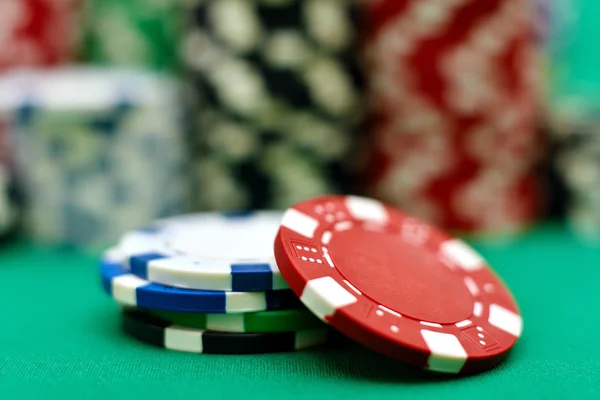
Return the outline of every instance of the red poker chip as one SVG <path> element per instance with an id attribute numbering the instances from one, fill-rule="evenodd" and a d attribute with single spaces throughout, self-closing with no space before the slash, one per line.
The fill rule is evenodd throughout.
<path id="1" fill-rule="evenodd" d="M 80 0 L 32 0 L 0 1 L 0 70 L 4 70 L 19 67 L 45 67 L 61 65 L 73 60 L 80 40 L 79 23 Z"/>
<path id="2" fill-rule="evenodd" d="M 356 196 L 327 196 L 301 202 L 286 211 L 275 241 L 275 256 L 282 275 L 304 304 L 321 319 L 354 340 L 380 353 L 429 370 L 448 373 L 472 373 L 492 368 L 502 362 L 522 333 L 522 319 L 512 295 L 479 254 L 463 242 L 426 223 L 378 201 Z"/>

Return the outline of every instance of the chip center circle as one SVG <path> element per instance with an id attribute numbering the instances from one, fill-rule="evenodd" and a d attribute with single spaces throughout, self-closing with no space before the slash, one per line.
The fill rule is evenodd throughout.
<path id="1" fill-rule="evenodd" d="M 329 254 L 335 266 L 345 279 L 363 294 L 379 304 L 410 318 L 421 321 L 443 324 L 457 323 L 471 317 L 474 305 L 473 298 L 460 276 L 442 263 L 431 249 L 419 247 L 403 241 L 399 235 L 382 232 L 366 231 L 358 228 L 335 233 L 328 246 Z"/>

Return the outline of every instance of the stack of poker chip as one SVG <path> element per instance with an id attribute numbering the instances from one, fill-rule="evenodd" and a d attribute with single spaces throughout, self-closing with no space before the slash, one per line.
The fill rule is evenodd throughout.
<path id="1" fill-rule="evenodd" d="M 16 186 L 15 169 L 10 159 L 11 151 L 11 144 L 5 130 L 3 125 L 2 116 L 0 116 L 0 241 L 8 236 L 18 225 L 21 213 L 20 213 L 22 204 L 18 195 Z"/>
<path id="2" fill-rule="evenodd" d="M 125 234 L 116 246 L 105 253 L 100 268 L 104 289 L 122 307 L 122 321 L 125 332 L 144 342 L 170 349 L 195 353 L 246 354 L 292 351 L 323 344 L 328 336 L 326 326 L 303 307 L 282 278 L 274 259 L 272 244 L 281 219 L 280 212 L 256 212 L 242 215 L 229 215 L 205 213 L 185 215 L 156 221 L 140 229 Z"/>
<path id="3" fill-rule="evenodd" d="M 179 58 L 176 44 L 179 40 L 183 19 L 182 6 L 179 1 L 151 0 L 94 0 L 86 3 L 85 14 L 86 27 L 85 36 L 85 59 L 93 64 L 143 67 L 158 70 L 172 72 L 177 71 L 179 67 Z"/>
<path id="4" fill-rule="evenodd" d="M 374 351 L 420 368 L 447 373 L 471 373 L 484 371 L 503 363 L 522 332 L 522 321 L 517 305 L 508 288 L 479 254 L 460 240 L 425 222 L 374 199 L 352 196 L 321 196 L 300 201 L 284 212 L 270 211 L 231 214 L 197 213 L 156 220 L 122 236 L 117 245 L 106 251 L 100 264 L 100 274 L 104 290 L 120 306 L 124 333 L 146 344 L 190 353 L 251 354 L 297 350 L 322 344 L 339 336 L 328 335 L 334 329 Z"/>
<path id="5" fill-rule="evenodd" d="M 113 243 L 123 232 L 151 219 L 185 212 L 189 206 L 185 143 L 179 84 L 161 75 L 132 70 L 65 68 L 45 71 L 23 70 L 7 74 L 0 79 L 0 108 L 7 112 L 6 134 L 13 140 L 17 168 L 25 198 L 24 233 L 34 240 L 55 244 L 75 246 L 87 250 L 98 251 Z"/>
<path id="6" fill-rule="evenodd" d="M 565 97 L 560 100 L 553 100 L 551 126 L 555 150 L 554 167 L 558 174 L 563 188 L 567 193 L 566 215 L 571 228 L 584 239 L 594 243 L 600 243 L 600 119 L 598 115 L 600 108 L 600 103 L 592 101 L 586 97 L 575 96 L 570 98 Z"/>
<path id="7" fill-rule="evenodd" d="M 201 210 L 218 210 L 283 209 L 304 198 L 322 194 L 347 192 L 352 180 L 352 157 L 359 131 L 362 110 L 360 76 L 357 65 L 357 32 L 356 3 L 351 0 L 293 0 L 275 1 L 253 0 L 192 1 L 189 13 L 192 17 L 182 41 L 182 53 L 192 89 L 198 104 L 194 150 L 194 171 L 198 189 L 194 195 L 196 207 Z"/>
<path id="8" fill-rule="evenodd" d="M 542 161 L 543 137 L 536 128 L 538 106 L 536 102 L 538 86 L 537 79 L 539 52 L 533 39 L 529 3 L 521 0 L 457 1 L 431 0 L 384 0 L 367 3 L 366 9 L 368 22 L 364 50 L 367 70 L 370 123 L 365 177 L 368 193 L 446 229 L 465 234 L 500 234 L 520 231 L 536 220 L 541 208 L 537 175 L 538 164 Z"/>
<path id="9" fill-rule="evenodd" d="M 80 37 L 79 30 L 79 10 L 80 0 L 20 0 L 16 1 L 0 1 L 0 70 L 16 67 L 29 66 L 55 66 L 70 62 L 75 58 Z"/>
<path id="10" fill-rule="evenodd" d="M 597 114 L 600 109 L 600 73 L 596 67 L 599 61 L 596 42 L 593 38 L 600 34 L 600 30 L 597 21 L 600 12 L 600 8 L 597 2 L 585 0 L 555 2 L 552 16 L 551 36 L 549 43 L 550 62 L 549 103 L 549 127 L 553 141 L 553 166 L 560 180 L 558 184 L 560 190 L 566 192 L 567 202 L 565 209 L 568 221 L 575 232 L 583 239 L 596 244 L 600 242 L 600 119 Z"/>

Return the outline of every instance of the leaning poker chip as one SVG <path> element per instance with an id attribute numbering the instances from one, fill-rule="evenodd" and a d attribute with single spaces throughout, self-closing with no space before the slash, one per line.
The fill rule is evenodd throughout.
<path id="1" fill-rule="evenodd" d="M 102 284 L 106 293 L 110 295 L 121 305 L 162 310 L 186 312 L 211 313 L 238 313 L 293 308 L 297 308 L 299 304 L 294 294 L 290 290 L 280 291 L 258 292 L 232 292 L 196 290 L 176 288 L 153 283 L 147 281 L 129 273 L 120 262 L 107 259 L 101 262 L 100 271 Z"/>
<path id="2" fill-rule="evenodd" d="M 248 333 L 230 333 L 193 329 L 174 325 L 167 321 L 138 310 L 125 310 L 122 315 L 124 331 L 139 340 L 156 346 L 179 351 L 195 353 L 216 354 L 254 354 L 284 352 L 299 350 L 320 345 L 326 342 L 328 337 L 328 329 L 317 329 L 294 332 Z"/>
<path id="3" fill-rule="evenodd" d="M 354 340 L 383 354 L 429 370 L 448 373 L 471 373 L 495 367 L 504 359 L 521 334 L 522 320 L 516 304 L 507 288 L 480 256 L 464 243 L 425 223 L 389 206 L 371 199 L 359 197 L 328 196 L 305 201 L 294 206 L 285 213 L 275 244 L 275 255 L 283 275 L 304 304 L 318 317 Z"/>
<path id="4" fill-rule="evenodd" d="M 172 323 L 172 324 L 195 329 L 206 329 L 214 331 L 248 333 L 286 332 L 322 328 L 324 327 L 323 323 L 306 309 L 291 309 L 289 310 L 283 310 L 267 311 L 251 313 L 231 314 L 210 314 L 188 313 L 172 312 L 156 310 L 147 310 L 152 314 Z"/>
<path id="5" fill-rule="evenodd" d="M 184 215 L 156 221 L 141 229 L 126 234 L 120 241 L 119 248 L 126 260 L 132 274 L 152 282 L 173 286 L 192 289 L 235 291 L 259 291 L 288 289 L 287 283 L 281 276 L 274 258 L 272 244 L 278 229 L 283 213 L 275 211 L 260 211 L 245 213 L 201 213 Z"/>

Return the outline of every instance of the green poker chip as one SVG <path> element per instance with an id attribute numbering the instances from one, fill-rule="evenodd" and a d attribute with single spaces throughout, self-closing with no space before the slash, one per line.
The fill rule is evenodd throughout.
<path id="1" fill-rule="evenodd" d="M 326 325 L 306 309 L 296 309 L 294 310 L 283 310 L 233 314 L 208 314 L 190 313 L 150 310 L 150 313 L 167 321 L 175 325 L 189 328 L 215 331 L 241 333 L 254 333 L 287 332 L 322 328 Z"/>
<path id="2" fill-rule="evenodd" d="M 153 0 L 96 0 L 90 3 L 86 11 L 87 26 L 85 59 L 93 64 L 138 67 L 144 67 L 156 70 L 174 72 L 179 69 L 177 44 L 184 23 L 181 3 L 177 1 Z"/>

